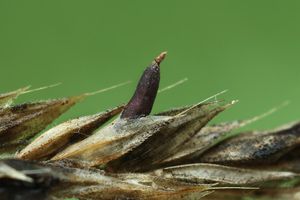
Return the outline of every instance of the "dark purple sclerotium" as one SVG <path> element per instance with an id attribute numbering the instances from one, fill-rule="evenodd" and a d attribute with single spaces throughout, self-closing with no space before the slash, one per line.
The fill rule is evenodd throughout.
<path id="1" fill-rule="evenodd" d="M 133 119 L 149 115 L 152 109 L 157 93 L 159 87 L 160 77 L 160 64 L 166 56 L 166 52 L 162 52 L 158 57 L 156 57 L 149 67 L 146 68 L 140 79 L 134 94 L 129 102 L 125 107 L 124 110 L 121 115 L 121 118 L 128 118 Z"/>

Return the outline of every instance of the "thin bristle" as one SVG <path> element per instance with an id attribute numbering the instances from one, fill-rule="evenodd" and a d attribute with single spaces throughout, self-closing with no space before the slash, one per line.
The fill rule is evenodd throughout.
<path id="1" fill-rule="evenodd" d="M 195 107 L 196 107 L 201 104 L 206 102 L 211 99 L 215 98 L 220 95 L 227 92 L 229 90 L 224 90 L 220 92 L 207 98 L 196 104 L 190 108 L 186 110 L 185 110 L 182 112 L 176 115 L 179 115 L 177 116 L 184 114 Z M 234 104 L 238 102 L 238 100 L 235 100 L 230 103 L 233 104 Z"/>
<path id="2" fill-rule="evenodd" d="M 185 78 L 183 79 L 178 81 L 174 83 L 159 90 L 158 93 L 160 93 L 173 88 L 187 81 L 188 79 L 189 78 Z"/>
<path id="3" fill-rule="evenodd" d="M 280 109 L 288 105 L 289 103 L 289 101 L 286 101 L 284 102 L 280 105 L 276 107 L 275 107 L 264 113 L 262 113 L 262 114 L 252 118 L 252 119 L 247 120 L 243 122 L 243 125 L 247 125 L 254 122 L 269 116 L 274 113 L 278 111 Z"/>
<path id="4" fill-rule="evenodd" d="M 55 87 L 61 84 L 62 83 L 55 83 L 57 84 L 48 85 L 50 86 L 45 86 L 38 88 L 30 90 L 27 90 L 21 93 L 22 94 L 24 94 L 38 91 L 50 88 Z"/>
<path id="5" fill-rule="evenodd" d="M 101 89 L 100 90 L 88 93 L 85 93 L 84 96 L 89 96 L 97 94 L 104 92 L 120 87 L 128 84 L 132 82 L 130 81 L 126 81 L 128 82 L 125 82 L 118 84 L 112 86 L 107 88 Z"/>

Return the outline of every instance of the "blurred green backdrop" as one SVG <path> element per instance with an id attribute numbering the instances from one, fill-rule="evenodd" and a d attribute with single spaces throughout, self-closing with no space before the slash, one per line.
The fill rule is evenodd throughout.
<path id="1" fill-rule="evenodd" d="M 166 1 L 156 0 L 146 1 L 134 0 L 120 1 L 112 0 L 108 1 L 92 0 L 87 1 L 67 0 L 36 1 L 30 0 L 22 1 L 0 0 L 0 7 L 0 91 L 4 92 L 28 85 L 35 87 L 61 82 L 62 86 L 21 96 L 17 102 L 69 96 L 104 88 L 123 81 L 132 80 L 132 84 L 109 92 L 90 97 L 70 110 L 70 111 L 59 119 L 64 120 L 76 116 L 94 113 L 127 101 L 131 96 L 142 71 L 158 53 L 167 49 L 168 57 L 162 65 L 162 74 L 161 87 L 165 86 L 185 77 L 189 77 L 189 81 L 182 85 L 159 95 L 154 108 L 155 112 L 172 107 L 195 103 L 213 94 L 225 89 L 229 89 L 228 93 L 221 97 L 227 100 L 240 99 L 240 103 L 216 119 L 216 121 L 248 118 L 261 113 L 290 99 L 291 104 L 275 114 L 252 125 L 252 128 L 271 128 L 300 118 L 300 102 L 299 84 L 300 62 L 300 1 L 258 0 L 245 1 L 237 0 L 218 0 L 208 1 L 190 0 L 182 1 L 178 0 Z"/>

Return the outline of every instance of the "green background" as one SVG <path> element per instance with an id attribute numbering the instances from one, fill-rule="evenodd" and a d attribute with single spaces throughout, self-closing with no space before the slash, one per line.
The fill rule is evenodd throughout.
<path id="1" fill-rule="evenodd" d="M 142 71 L 159 52 L 167 50 L 168 56 L 161 68 L 161 87 L 165 86 L 185 77 L 189 77 L 189 81 L 182 85 L 159 95 L 153 111 L 164 110 L 173 107 L 194 103 L 225 89 L 230 91 L 221 97 L 226 100 L 239 99 L 239 103 L 221 116 L 216 121 L 248 118 L 264 112 L 288 99 L 292 103 L 275 114 L 252 125 L 251 128 L 271 128 L 300 118 L 299 74 L 300 70 L 300 1 L 254 0 L 245 1 L 240 0 L 182 1 L 172 0 L 168 1 L 156 0 L 146 1 L 136 0 L 118 1 L 114 0 L 104 1 L 97 0 L 84 1 L 68 0 L 34 1 L 30 0 L 22 1 L 0 0 L 0 91 L 4 92 L 28 85 L 38 87 L 59 82 L 64 83 L 58 87 L 22 96 L 17 102 L 70 96 L 103 88 L 132 79 L 132 84 L 109 92 L 90 97 L 70 110 L 60 120 L 68 119 L 72 117 L 94 113 L 127 101 L 131 96 Z"/>

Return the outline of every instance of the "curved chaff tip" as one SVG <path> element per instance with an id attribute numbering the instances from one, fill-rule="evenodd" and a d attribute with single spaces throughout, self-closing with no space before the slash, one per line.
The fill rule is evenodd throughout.
<path id="1" fill-rule="evenodd" d="M 231 103 L 232 105 L 238 103 L 240 101 L 236 99 L 237 100 L 232 100 Z"/>
<path id="2" fill-rule="evenodd" d="M 167 52 L 165 51 L 161 53 L 154 59 L 155 61 L 158 65 L 163 61 L 167 54 Z"/>

